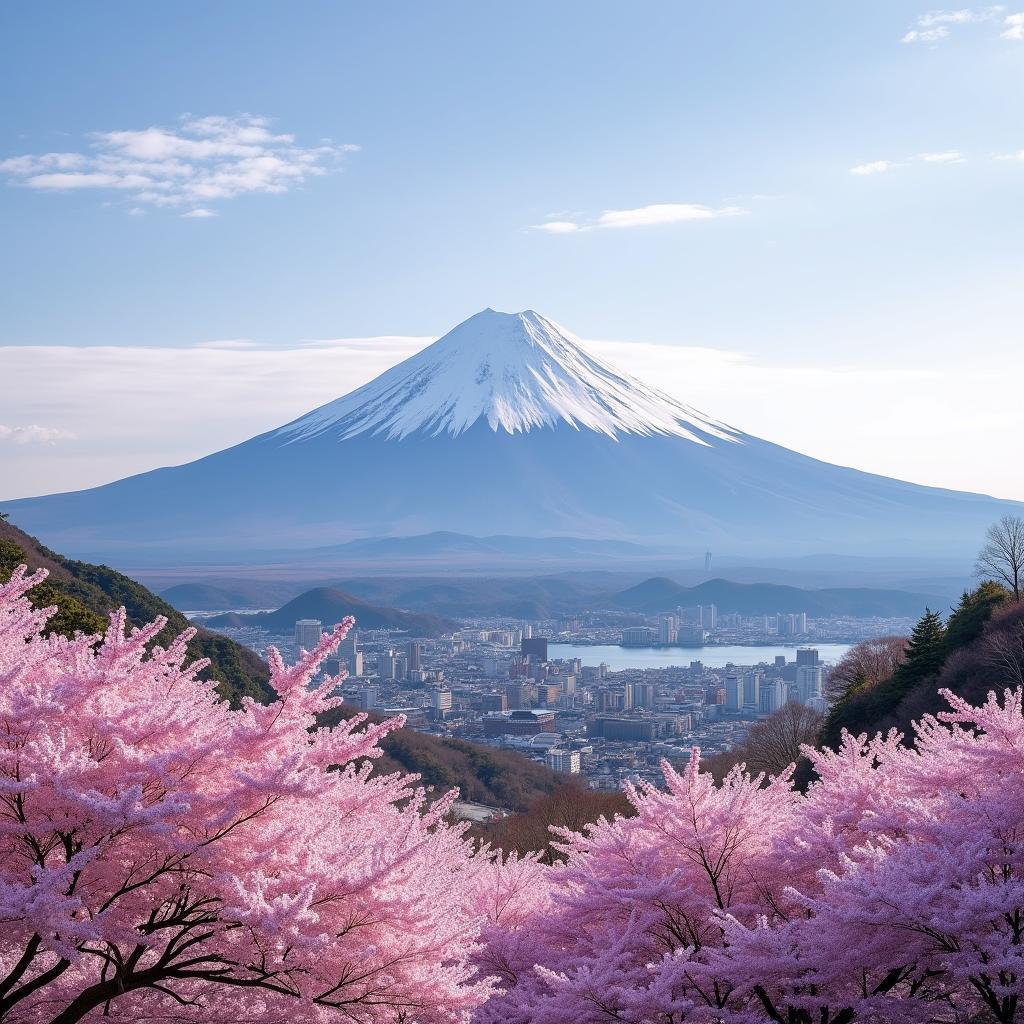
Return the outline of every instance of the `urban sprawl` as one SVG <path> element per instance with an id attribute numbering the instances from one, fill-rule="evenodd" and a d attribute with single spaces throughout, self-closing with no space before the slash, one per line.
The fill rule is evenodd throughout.
<path id="1" fill-rule="evenodd" d="M 352 631 L 323 670 L 328 675 L 348 674 L 339 690 L 347 704 L 384 715 L 405 715 L 409 727 L 425 732 L 517 750 L 559 772 L 582 777 L 592 788 L 616 790 L 626 781 L 660 781 L 659 761 L 685 762 L 696 745 L 707 755 L 729 750 L 743 739 L 749 726 L 793 700 L 826 711 L 825 686 L 831 666 L 821 661 L 815 643 L 851 642 L 890 632 L 905 632 L 909 623 L 902 619 L 809 619 L 805 613 L 760 616 L 720 615 L 714 606 L 708 605 L 623 626 L 621 616 L 593 616 L 531 624 L 476 619 L 451 636 L 424 640 L 387 630 Z M 616 644 L 623 648 L 671 647 L 678 651 L 679 665 L 612 670 L 607 663 L 582 657 L 556 658 L 548 648 L 554 643 Z M 224 630 L 262 653 L 271 642 L 291 653 L 315 647 L 324 629 L 320 620 L 296 621 L 292 637 L 273 637 L 253 629 Z M 730 643 L 751 645 L 744 663 L 709 668 L 687 647 Z M 758 642 L 794 644 L 791 654 L 759 659 Z"/>

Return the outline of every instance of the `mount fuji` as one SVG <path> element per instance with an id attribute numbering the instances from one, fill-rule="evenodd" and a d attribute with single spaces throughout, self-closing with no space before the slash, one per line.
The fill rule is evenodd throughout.
<path id="1" fill-rule="evenodd" d="M 1024 505 L 980 495 L 921 486 L 822 462 L 756 438 L 706 415 L 594 357 L 568 331 L 532 310 L 513 314 L 486 309 L 366 385 L 285 425 L 186 465 L 160 469 L 87 490 L 5 502 L 3 508 L 21 526 L 62 550 L 95 559 L 252 560 L 259 552 L 319 548 L 367 537 L 405 537 L 444 531 L 480 536 L 567 537 L 638 543 L 689 554 L 713 549 L 748 554 L 965 554 L 976 549 L 986 527 L 1001 514 L 1024 512 Z"/>

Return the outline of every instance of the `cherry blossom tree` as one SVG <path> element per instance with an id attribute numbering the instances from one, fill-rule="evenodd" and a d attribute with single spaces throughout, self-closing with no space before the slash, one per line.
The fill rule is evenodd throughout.
<path id="1" fill-rule="evenodd" d="M 805 750 L 818 776 L 804 797 L 793 790 L 788 773 L 767 783 L 737 767 L 719 788 L 700 769 L 696 754 L 684 774 L 665 768 L 665 790 L 646 786 L 630 792 L 638 814 L 561 836 L 568 862 L 550 869 L 543 900 L 520 902 L 513 934 L 532 936 L 533 943 L 517 942 L 515 968 L 501 975 L 502 992 L 477 1011 L 479 1022 L 525 1024 L 628 1022 L 635 1024 L 831 1024 L 923 1022 L 1014 1024 L 1024 1019 L 1024 700 L 1019 689 L 975 707 L 946 691 L 950 711 L 918 723 L 910 743 L 896 733 L 871 738 L 844 735 L 837 750 Z M 487 949 L 512 942 L 494 919 Z"/>
<path id="2" fill-rule="evenodd" d="M 369 777 L 380 738 L 403 723 L 398 719 L 362 728 L 363 715 L 330 729 L 315 729 L 316 715 L 337 705 L 335 678 L 311 689 L 314 673 L 352 625 L 347 619 L 289 668 L 273 649 L 269 656 L 277 701 L 264 707 L 248 699 L 234 712 L 197 675 L 203 663 L 185 664 L 187 633 L 164 650 L 151 644 L 163 621 L 126 633 L 124 612 L 113 615 L 105 637 L 41 635 L 50 610 L 34 611 L 23 594 L 46 574 L 17 570 L 0 591 L 0 1018 L 13 1024 L 64 1024 L 103 1017 L 144 1022 L 465 1022 L 492 988 L 472 963 L 483 915 L 474 896 L 488 857 L 473 857 L 461 829 L 444 823 L 454 793 L 431 804 L 407 776 Z"/>

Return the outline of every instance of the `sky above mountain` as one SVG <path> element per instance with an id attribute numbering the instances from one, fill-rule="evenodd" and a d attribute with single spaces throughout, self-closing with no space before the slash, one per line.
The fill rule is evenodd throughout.
<path id="1" fill-rule="evenodd" d="M 481 308 L 538 309 L 587 339 L 594 352 L 719 419 L 819 457 L 913 480 L 1024 498 L 1015 452 L 1021 417 L 1006 383 L 1024 370 L 1019 341 L 1024 136 L 1018 110 L 1024 82 L 1024 4 L 943 9 L 895 0 L 856 4 L 566 3 L 383 5 L 379 4 L 55 5 L 7 6 L 0 14 L 0 84 L 13 101 L 0 112 L 0 207 L 6 243 L 0 250 L 0 341 L 6 386 L 0 396 L 0 457 L 7 496 L 82 486 L 193 457 L 275 426 L 364 383 Z"/>

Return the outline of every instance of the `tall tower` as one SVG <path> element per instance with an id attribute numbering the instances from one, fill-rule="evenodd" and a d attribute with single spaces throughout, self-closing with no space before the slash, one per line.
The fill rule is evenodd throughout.
<path id="1" fill-rule="evenodd" d="M 708 551 L 705 554 L 705 572 L 710 573 L 712 561 L 712 552 Z"/>

